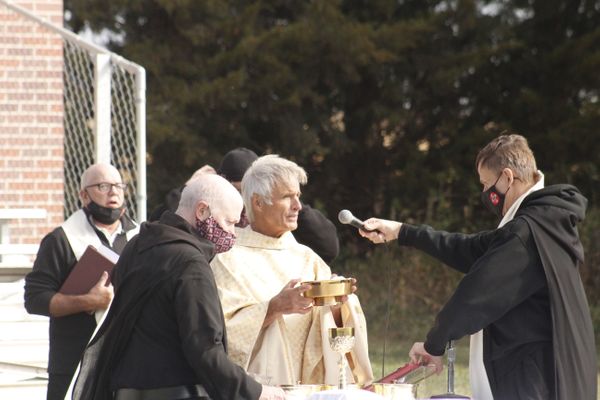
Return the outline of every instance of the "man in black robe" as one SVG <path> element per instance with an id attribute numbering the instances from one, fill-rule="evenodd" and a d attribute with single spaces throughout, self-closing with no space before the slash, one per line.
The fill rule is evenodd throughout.
<path id="1" fill-rule="evenodd" d="M 417 226 L 373 218 L 364 222 L 366 230 L 359 233 L 376 243 L 397 240 L 401 244 L 422 250 L 465 274 L 452 296 L 439 313 L 424 343 L 416 342 L 410 352 L 412 362 L 434 363 L 440 371 L 446 343 L 483 329 L 483 360 L 493 398 L 497 400 L 535 399 L 592 400 L 596 398 L 597 365 L 593 329 L 588 305 L 577 268 L 583 260 L 583 251 L 576 225 L 584 218 L 587 201 L 575 187 L 570 185 L 537 186 L 541 177 L 525 138 L 518 135 L 503 135 L 490 142 L 477 156 L 476 165 L 483 189 L 482 200 L 489 209 L 503 218 L 498 229 L 470 235 L 437 231 L 427 226 Z"/>
<path id="2" fill-rule="evenodd" d="M 227 338 L 223 314 L 209 261 L 216 252 L 228 251 L 235 241 L 234 226 L 239 219 L 243 202 L 234 187 L 221 177 L 211 174 L 204 174 L 185 187 L 176 213 L 167 210 L 158 222 L 143 224 L 138 235 L 126 247 L 114 270 L 115 298 L 103 323 L 84 354 L 79 374 L 73 390 L 73 398 L 81 400 L 118 400 L 176 399 L 253 400 L 283 400 L 285 395 L 281 389 L 262 385 L 247 375 L 244 370 L 230 361 L 227 355 Z"/>

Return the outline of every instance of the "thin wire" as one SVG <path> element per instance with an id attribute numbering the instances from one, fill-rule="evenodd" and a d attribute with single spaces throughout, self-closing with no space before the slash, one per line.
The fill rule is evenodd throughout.
<path id="1" fill-rule="evenodd" d="M 391 273 L 391 263 L 388 262 L 387 267 L 387 277 L 388 285 L 386 305 L 385 322 L 384 334 L 382 354 L 382 363 L 381 378 L 385 377 L 385 366 L 386 350 L 387 338 L 390 320 L 390 309 L 392 284 Z M 390 251 L 388 246 L 387 248 L 386 253 L 386 259 L 390 260 L 389 259 Z"/>

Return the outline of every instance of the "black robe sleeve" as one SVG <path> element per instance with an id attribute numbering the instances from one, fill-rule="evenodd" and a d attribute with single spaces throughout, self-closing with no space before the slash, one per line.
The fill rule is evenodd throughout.
<path id="1" fill-rule="evenodd" d="M 25 282 L 25 307 L 28 313 L 49 316 L 49 306 L 51 298 L 57 293 L 70 271 L 77 261 L 62 228 L 57 228 L 43 238 L 31 272 L 26 275 Z"/>
<path id="2" fill-rule="evenodd" d="M 516 234 L 507 234 L 508 237 L 498 239 L 482 257 L 478 259 L 469 272 L 462 280 L 450 299 L 438 314 L 433 328 L 428 333 L 425 348 L 431 354 L 442 355 L 447 342 L 481 330 L 500 318 L 504 314 L 543 288 L 546 284 L 545 276 L 542 269 L 531 266 L 538 265 L 537 260 L 531 260 L 532 256 Z"/>
<path id="3" fill-rule="evenodd" d="M 463 273 L 467 273 L 478 258 L 482 256 L 495 236 L 495 231 L 488 231 L 476 234 L 451 233 L 443 231 L 437 231 L 428 225 L 415 226 L 408 224 L 403 224 L 398 239 L 400 244 L 414 247 L 438 259 L 447 265 Z"/>
<path id="4" fill-rule="evenodd" d="M 189 269 L 194 273 L 184 275 L 179 281 L 174 302 L 182 347 L 189 363 L 213 399 L 238 399 L 242 400 L 259 399 L 263 387 L 247 375 L 244 370 L 229 359 L 226 352 L 226 339 L 224 319 L 214 278 L 208 264 Z"/>
<path id="5" fill-rule="evenodd" d="M 431 355 L 442 355 L 449 340 L 458 339 L 468 334 L 472 334 L 488 326 L 510 310 L 547 285 L 543 269 L 539 268 L 539 262 L 516 234 L 506 230 L 500 230 L 473 235 L 466 235 L 435 231 L 429 227 L 408 227 L 407 238 L 401 238 L 401 243 L 411 244 L 459 270 L 467 271 L 454 293 L 436 317 L 434 327 L 428 332 L 425 348 Z"/>

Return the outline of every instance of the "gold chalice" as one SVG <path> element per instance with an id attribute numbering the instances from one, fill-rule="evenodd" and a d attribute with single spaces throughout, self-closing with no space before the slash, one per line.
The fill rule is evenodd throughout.
<path id="1" fill-rule="evenodd" d="M 338 389 L 345 389 L 347 385 L 346 373 L 347 365 L 346 355 L 353 347 L 355 342 L 354 331 L 354 327 L 344 327 L 340 328 L 329 328 L 329 343 L 332 350 L 339 354 L 338 369 L 339 367 L 339 380 Z"/>

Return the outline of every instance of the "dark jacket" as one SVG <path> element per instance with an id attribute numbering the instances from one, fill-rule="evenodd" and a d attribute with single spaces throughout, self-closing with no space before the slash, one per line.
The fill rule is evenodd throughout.
<path id="1" fill-rule="evenodd" d="M 262 386 L 248 376 L 243 369 L 231 362 L 227 356 L 225 324 L 216 286 L 209 263 L 215 249 L 212 243 L 198 237 L 188 223 L 177 215 L 168 211 L 163 214 L 159 223 L 146 223 L 142 225 L 139 235 L 128 244 L 114 270 L 115 298 L 105 321 L 84 356 L 84 366 L 89 364 L 88 356 L 93 356 L 94 345 L 100 344 L 102 349 L 96 362 L 92 357 L 92 380 L 78 378 L 76 390 L 80 399 L 107 399 L 111 390 L 122 388 L 148 389 L 191 384 L 202 384 L 213 399 L 259 399 Z"/>
<path id="2" fill-rule="evenodd" d="M 25 307 L 28 313 L 49 316 L 49 306 L 51 298 L 57 293 L 77 261 L 62 227 L 58 227 L 44 237 L 42 241 L 31 272 L 25 278 Z M 96 325 L 94 315 L 83 312 L 63 317 L 50 317 L 49 334 L 50 348 L 48 366 L 48 373 L 65 374 L 73 374 L 83 351 Z M 105 236 L 90 223 L 102 243 L 116 252 L 121 253 L 127 241 L 125 233 L 118 235 L 111 248 Z M 135 228 L 135 224 L 127 217 L 122 217 L 121 221 L 124 232 Z"/>
<path id="3" fill-rule="evenodd" d="M 399 237 L 400 244 L 413 246 L 424 251 L 465 274 L 451 298 L 437 315 L 434 326 L 428 333 L 424 348 L 432 355 L 442 355 L 447 342 L 484 329 L 484 362 L 494 391 L 494 376 L 505 373 L 534 347 L 548 343 L 554 347 L 557 399 L 596 399 L 596 353 L 589 309 L 578 272 L 578 266 L 583 260 L 583 252 L 576 225 L 584 218 L 587 201 L 574 186 L 566 185 L 555 185 L 532 193 L 525 198 L 513 220 L 496 230 L 469 235 L 436 231 L 426 226 L 403 225 Z"/>

